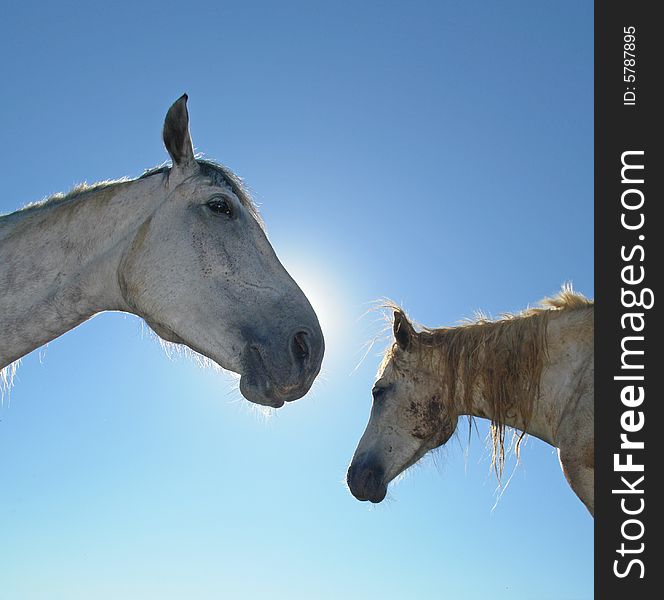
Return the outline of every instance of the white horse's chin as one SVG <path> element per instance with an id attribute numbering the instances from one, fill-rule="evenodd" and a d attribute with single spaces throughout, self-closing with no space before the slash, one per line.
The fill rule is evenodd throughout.
<path id="1" fill-rule="evenodd" d="M 261 384 L 249 383 L 249 378 L 243 375 L 240 377 L 240 393 L 249 401 L 256 404 L 273 408 L 280 408 L 285 404 L 285 400 L 267 393 L 266 386 Z"/>
<path id="2" fill-rule="evenodd" d="M 311 384 L 304 381 L 293 382 L 289 385 L 282 385 L 274 380 L 271 371 L 268 367 L 260 349 L 252 345 L 247 345 L 242 355 L 242 369 L 240 383 L 240 391 L 245 398 L 253 403 L 274 408 L 280 408 L 286 403 L 299 399 L 307 393 Z"/>

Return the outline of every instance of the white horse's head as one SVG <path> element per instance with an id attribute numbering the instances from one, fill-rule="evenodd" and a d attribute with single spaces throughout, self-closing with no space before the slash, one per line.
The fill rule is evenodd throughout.
<path id="1" fill-rule="evenodd" d="M 163 138 L 173 166 L 148 172 L 143 178 L 152 180 L 154 192 L 158 197 L 155 210 L 143 221 L 123 257 L 118 276 L 124 300 L 132 311 L 144 318 L 153 330 L 165 340 L 185 345 L 229 370 L 241 375 L 240 390 L 247 399 L 258 404 L 279 407 L 306 394 L 319 371 L 324 353 L 324 340 L 316 314 L 304 294 L 279 261 L 267 238 L 255 208 L 238 178 L 225 168 L 210 162 L 194 159 L 185 94 L 170 107 L 164 123 Z"/>

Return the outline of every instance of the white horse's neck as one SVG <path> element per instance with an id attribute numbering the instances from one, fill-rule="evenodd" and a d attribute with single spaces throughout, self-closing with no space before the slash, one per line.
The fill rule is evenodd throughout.
<path id="1" fill-rule="evenodd" d="M 91 189 L 62 200 L 55 200 L 0 218 L 0 362 L 0 369 L 78 325 L 98 312 L 109 310 L 127 310 L 118 281 L 118 270 L 123 252 L 140 226 L 154 210 L 158 197 L 155 191 L 161 177 L 151 177 L 146 179 L 116 183 Z"/>
<path id="2" fill-rule="evenodd" d="M 592 385 L 593 349 L 593 337 L 592 320 L 587 319 L 593 309 L 562 310 L 552 316 L 547 325 L 547 349 L 540 380 L 540 396 L 534 402 L 532 414 L 526 428 L 520 415 L 509 414 L 503 420 L 508 427 L 524 431 L 556 447 L 560 447 L 561 429 L 564 419 L 572 409 L 587 410 L 587 407 L 577 407 L 576 403 L 580 397 L 585 397 L 585 389 Z M 473 416 L 495 420 L 491 403 L 477 390 L 473 399 Z"/>

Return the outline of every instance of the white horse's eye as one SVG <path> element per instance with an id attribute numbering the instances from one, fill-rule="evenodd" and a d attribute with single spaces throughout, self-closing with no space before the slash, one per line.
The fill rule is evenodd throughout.
<path id="1" fill-rule="evenodd" d="M 207 206 L 210 210 L 212 212 L 219 215 L 224 215 L 228 217 L 233 217 L 233 210 L 231 204 L 227 199 L 223 198 L 213 198 L 207 202 Z"/>

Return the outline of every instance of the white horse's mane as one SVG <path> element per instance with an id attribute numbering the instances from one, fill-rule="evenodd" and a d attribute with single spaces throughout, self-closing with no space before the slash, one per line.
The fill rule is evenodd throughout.
<path id="1" fill-rule="evenodd" d="M 155 175 L 168 173 L 171 168 L 171 164 L 167 162 L 155 167 L 148 169 L 141 175 L 135 178 L 124 177 L 116 179 L 109 179 L 90 184 L 84 182 L 77 184 L 66 193 L 59 192 L 46 197 L 40 200 L 29 203 L 16 211 L 6 215 L 0 215 L 0 226 L 3 220 L 8 219 L 15 215 L 24 215 L 28 212 L 49 206 L 59 205 L 79 198 L 83 195 L 94 192 L 98 192 L 118 185 L 129 183 L 150 177 Z M 264 228 L 263 223 L 257 208 L 245 183 L 240 177 L 227 167 L 217 162 L 199 157 L 197 161 L 200 167 L 201 175 L 210 179 L 217 185 L 229 187 L 238 198 L 242 204 Z"/>

